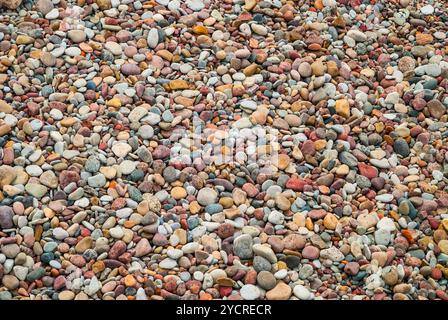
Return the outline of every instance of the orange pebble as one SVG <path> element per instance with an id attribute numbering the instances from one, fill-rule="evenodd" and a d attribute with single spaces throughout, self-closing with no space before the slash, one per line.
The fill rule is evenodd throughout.
<path id="1" fill-rule="evenodd" d="M 155 277 L 153 278 L 162 280 L 163 278 L 163 276 L 159 274 L 153 276 Z"/>
<path id="2" fill-rule="evenodd" d="M 211 300 L 214 298 L 210 295 L 212 294 L 206 293 L 204 293 L 200 296 L 200 300 Z"/>
<path id="3" fill-rule="evenodd" d="M 394 142 L 392 137 L 388 135 L 384 135 L 384 140 L 387 144 L 392 145 L 393 145 Z"/>
<path id="4" fill-rule="evenodd" d="M 425 167 L 427 166 L 427 162 L 423 160 L 419 160 L 421 159 L 417 160 L 417 165 L 418 163 L 419 167 Z"/>
<path id="5" fill-rule="evenodd" d="M 382 116 L 382 112 L 376 109 L 373 109 L 372 111 L 372 115 L 377 117 L 381 117 Z"/>
<path id="6" fill-rule="evenodd" d="M 195 34 L 199 34 L 206 35 L 208 34 L 208 29 L 206 27 L 201 25 L 196 25 L 198 26 L 194 26 L 193 29 L 192 29 Z"/>
<path id="7" fill-rule="evenodd" d="M 134 221 L 127 220 L 126 222 L 125 220 L 124 227 L 129 228 L 135 227 L 134 226 L 138 223 Z"/>
<path id="8" fill-rule="evenodd" d="M 308 45 L 308 49 L 312 51 L 318 51 L 322 48 L 320 44 L 316 43 L 313 43 Z"/>

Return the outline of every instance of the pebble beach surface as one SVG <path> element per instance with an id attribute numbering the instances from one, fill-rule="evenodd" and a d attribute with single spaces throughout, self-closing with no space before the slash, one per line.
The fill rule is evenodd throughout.
<path id="1" fill-rule="evenodd" d="M 445 1 L 385 0 L 45 0 L 0 0 L 0 300 L 21 299 L 44 300 L 159 300 L 166 299 L 293 300 L 448 300 L 448 79 L 448 10 Z"/>

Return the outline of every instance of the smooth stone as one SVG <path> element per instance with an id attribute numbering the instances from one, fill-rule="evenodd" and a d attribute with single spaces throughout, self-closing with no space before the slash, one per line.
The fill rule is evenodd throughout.
<path id="1" fill-rule="evenodd" d="M 294 286 L 293 292 L 296 297 L 301 300 L 311 300 L 315 297 L 314 296 L 305 286 L 301 285 L 298 285 Z"/>
<path id="2" fill-rule="evenodd" d="M 210 188 L 206 187 L 207 188 L 200 189 L 197 195 L 197 200 L 201 205 L 205 206 L 216 203 L 218 195 L 216 191 Z"/>
<path id="3" fill-rule="evenodd" d="M 233 250 L 235 255 L 242 259 L 248 259 L 252 258 L 253 254 L 253 248 L 252 250 L 253 244 L 252 237 L 247 234 L 243 234 L 235 238 L 233 245 Z"/>

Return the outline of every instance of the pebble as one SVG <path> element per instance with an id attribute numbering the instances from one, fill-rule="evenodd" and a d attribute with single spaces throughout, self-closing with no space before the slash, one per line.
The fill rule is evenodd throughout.
<path id="1" fill-rule="evenodd" d="M 14 212 L 12 208 L 8 206 L 0 206 L 0 227 L 3 229 L 7 229 L 12 228 L 14 224 L 13 220 Z"/>
<path id="2" fill-rule="evenodd" d="M 251 236 L 247 234 L 243 234 L 236 238 L 235 239 L 233 245 L 233 250 L 236 256 L 237 255 L 239 258 L 244 259 L 248 259 L 252 257 L 253 255 L 253 251 L 252 246 L 253 242 Z"/>
<path id="3" fill-rule="evenodd" d="M 293 292 L 296 297 L 301 300 L 311 300 L 315 297 L 314 296 L 305 286 L 301 285 L 298 285 L 294 286 Z"/>
<path id="4" fill-rule="evenodd" d="M 257 276 L 257 283 L 261 288 L 265 290 L 269 290 L 275 287 L 276 283 L 276 279 L 272 273 L 267 271 L 260 271 Z"/>
<path id="5" fill-rule="evenodd" d="M 267 300 L 287 300 L 290 298 L 292 291 L 291 287 L 284 283 L 285 282 L 279 281 L 275 287 L 267 292 L 266 291 L 266 296 Z"/>
<path id="6" fill-rule="evenodd" d="M 200 190 L 199 191 L 197 195 L 197 200 L 201 205 L 205 206 L 213 204 L 217 202 L 217 199 L 218 195 L 216 191 L 210 188 L 204 188 Z"/>
<path id="7" fill-rule="evenodd" d="M 434 8 L 433 6 L 428 4 L 429 5 L 426 5 L 420 8 L 420 12 L 425 15 L 432 15 L 434 12 Z"/>
<path id="8" fill-rule="evenodd" d="M 151 4 L 121 0 L 69 1 L 39 0 L 22 4 L 17 0 L 0 3 L 9 10 L 2 17 L 0 32 L 0 171 L 0 299 L 63 300 L 159 300 L 166 299 L 195 300 L 225 299 L 262 300 L 339 300 L 445 299 L 448 257 L 447 128 L 448 119 L 446 9 L 442 1 L 304 1 L 298 8 L 294 2 L 274 1 L 157 0 Z"/>
<path id="9" fill-rule="evenodd" d="M 259 298 L 261 294 L 260 290 L 257 286 L 250 284 L 246 284 L 240 289 L 240 293 L 241 297 L 245 300 L 255 300 Z"/>

